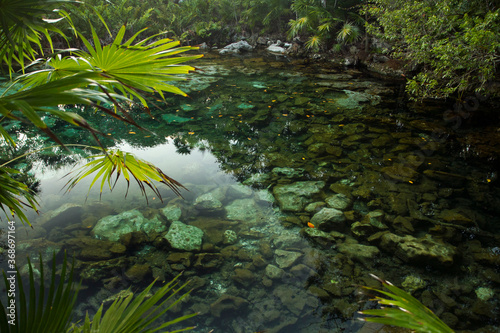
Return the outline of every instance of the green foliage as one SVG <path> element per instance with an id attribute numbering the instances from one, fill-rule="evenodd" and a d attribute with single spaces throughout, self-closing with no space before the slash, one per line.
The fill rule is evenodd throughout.
<path id="1" fill-rule="evenodd" d="M 374 275 L 370 275 L 380 281 L 388 291 L 380 290 L 365 286 L 364 289 L 384 295 L 385 297 L 377 296 L 373 299 L 383 306 L 389 306 L 378 309 L 364 310 L 359 313 L 369 316 L 361 318 L 361 320 L 402 327 L 411 329 L 423 333 L 453 333 L 453 330 L 438 318 L 435 314 L 416 299 L 409 294 L 393 285 L 389 282 L 380 279 Z"/>
<path id="2" fill-rule="evenodd" d="M 172 75 L 186 74 L 195 68 L 180 63 L 202 57 L 198 55 L 186 57 L 178 57 L 179 53 L 194 49 L 193 47 L 179 47 L 179 43 L 157 35 L 135 42 L 141 30 L 125 41 L 126 28 L 122 26 L 109 45 L 103 45 L 92 26 L 90 42 L 83 34 L 76 31 L 87 51 L 75 49 L 67 49 L 56 55 L 52 54 L 45 58 L 38 58 L 28 66 L 23 65 L 24 59 L 31 59 L 37 55 L 32 45 L 42 48 L 41 35 L 50 38 L 49 32 L 63 33 L 59 29 L 45 26 L 59 21 L 41 20 L 47 13 L 45 9 L 40 9 L 40 4 L 57 5 L 73 2 L 58 0 L 52 2 L 48 0 L 39 1 L 19 0 L 26 12 L 17 12 L 8 7 L 21 8 L 9 1 L 0 2 L 0 22 L 6 22 L 0 33 L 0 41 L 3 34 L 3 63 L 13 71 L 15 61 L 21 66 L 21 70 L 30 69 L 26 73 L 17 77 L 0 97 L 0 146 L 15 149 L 16 144 L 2 125 L 9 119 L 32 125 L 42 131 L 60 145 L 65 145 L 52 131 L 47 120 L 57 118 L 70 124 L 87 130 L 93 135 L 99 145 L 98 134 L 83 117 L 75 113 L 69 112 L 58 106 L 80 104 L 94 106 L 110 116 L 140 128 L 130 115 L 119 102 L 131 103 L 133 99 L 139 100 L 148 112 L 146 96 L 156 94 L 163 98 L 165 93 L 186 94 L 168 82 L 180 79 Z M 7 163 L 0 165 L 0 206 L 5 215 L 16 214 L 23 223 L 29 223 L 21 209 L 26 206 L 36 209 L 37 203 L 32 192 L 27 186 L 11 178 L 15 173 L 14 169 L 6 168 Z M 148 181 L 157 180 L 166 184 L 178 193 L 178 184 L 158 169 L 144 162 L 139 162 L 126 153 L 121 153 L 122 159 L 115 160 L 124 166 L 119 171 L 128 172 L 135 168 L 142 169 L 142 173 L 137 171 L 124 175 L 127 180 L 134 178 L 144 190 L 144 183 L 154 188 Z M 101 174 L 113 173 L 116 169 L 106 168 Z M 29 14 L 33 19 L 33 23 L 24 23 Z M 115 110 L 109 109 L 108 105 L 113 105 Z M 102 167 L 110 166 L 103 162 Z M 145 175 L 149 178 L 139 178 Z"/>
<path id="3" fill-rule="evenodd" d="M 25 287 L 21 278 L 20 272 L 16 269 L 15 279 L 16 293 L 8 294 L 6 307 L 0 301 L 0 332 L 5 333 L 36 333 L 57 332 L 80 333 L 150 333 L 159 331 L 193 317 L 196 313 L 181 316 L 166 322 L 161 322 L 166 313 L 187 296 L 189 292 L 176 297 L 186 286 L 188 282 L 182 285 L 178 283 L 179 275 L 156 291 L 148 298 L 150 292 L 155 282 L 152 283 L 136 296 L 130 292 L 126 298 L 118 297 L 105 312 L 103 303 L 92 318 L 87 314 L 82 325 L 72 323 L 73 319 L 72 313 L 78 295 L 79 285 L 75 285 L 73 278 L 74 260 L 69 269 L 65 253 L 60 276 L 56 277 L 56 260 L 54 252 L 52 259 L 51 274 L 47 293 L 45 281 L 44 265 L 40 254 L 40 279 L 35 279 L 35 269 L 28 257 L 29 281 L 29 286 Z M 12 324 L 8 308 L 11 304 L 15 304 L 15 319 Z M 5 285 L 9 290 L 10 280 L 6 279 L 11 277 L 4 270 L 3 274 Z M 195 327 L 185 327 L 171 332 L 180 332 L 192 329 Z M 17 301 L 14 294 L 20 295 Z M 38 291 L 35 285 L 39 284 Z M 16 301 L 11 303 L 11 299 Z"/>
<path id="4" fill-rule="evenodd" d="M 289 21 L 288 37 L 292 38 L 303 33 L 308 37 L 305 45 L 309 49 L 315 52 L 319 51 L 324 45 L 330 45 L 335 35 L 337 41 L 343 44 L 354 42 L 360 37 L 360 28 L 350 21 L 363 21 L 356 13 L 354 5 L 357 1 L 339 1 L 334 3 L 318 0 L 294 0 L 290 8 L 296 13 L 297 18 Z"/>
<path id="5" fill-rule="evenodd" d="M 164 318 L 166 312 L 170 310 L 187 296 L 189 292 L 174 300 L 172 299 L 188 284 L 186 283 L 180 286 L 177 280 L 181 275 L 177 275 L 173 280 L 166 284 L 158 290 L 149 299 L 147 296 L 154 284 L 154 281 L 138 295 L 136 297 L 132 294 L 124 298 L 117 298 L 104 313 L 102 304 L 91 320 L 88 313 L 82 326 L 73 324 L 67 333 L 150 333 L 162 330 L 173 325 L 197 315 L 196 313 L 182 316 L 163 323 L 156 323 L 159 319 Z M 171 333 L 181 332 L 193 329 L 195 327 L 188 327 L 167 332 Z M 160 303 L 159 303 L 168 293 L 172 293 Z"/>
<path id="6" fill-rule="evenodd" d="M 75 187 L 81 180 L 95 173 L 96 173 L 90 186 L 89 191 L 101 177 L 100 191 L 101 195 L 105 183 L 107 183 L 111 191 L 122 173 L 127 182 L 127 193 L 131 178 L 135 180 L 139 186 L 143 194 L 146 194 L 146 186 L 150 188 L 161 201 L 161 195 L 159 189 L 155 186 L 154 182 L 160 182 L 167 186 L 178 195 L 181 196 L 179 189 L 185 187 L 165 174 L 158 168 L 151 164 L 143 160 L 137 158 L 132 154 L 116 150 L 108 150 L 103 154 L 90 157 L 92 160 L 80 168 L 76 175 L 71 178 L 66 185 L 68 187 L 68 191 Z M 112 182 L 112 179 L 116 171 L 116 177 Z"/>
<path id="7" fill-rule="evenodd" d="M 29 281 L 29 285 L 27 289 L 22 281 L 20 272 L 16 268 L 15 283 L 17 288 L 16 292 L 20 297 L 12 303 L 10 301 L 15 299 L 15 295 L 8 295 L 8 305 L 14 304 L 16 308 L 15 315 L 14 326 L 8 322 L 12 320 L 8 315 L 7 307 L 0 303 L 1 307 L 0 314 L 0 331 L 7 333 L 25 333 L 66 332 L 70 325 L 72 318 L 72 310 L 77 298 L 77 294 L 74 290 L 75 287 L 73 279 L 73 275 L 74 261 L 68 272 L 66 254 L 64 257 L 60 278 L 58 284 L 56 281 L 56 264 L 55 255 L 53 253 L 51 273 L 48 293 L 46 290 L 44 282 L 45 280 L 44 267 L 41 255 L 40 256 L 40 278 L 35 280 L 33 266 L 28 257 Z M 7 274 L 4 270 L 3 274 L 5 286 L 10 286 Z M 36 283 L 40 284 L 37 292 L 35 291 Z"/>
<path id="8" fill-rule="evenodd" d="M 373 0 L 364 7 L 364 12 L 374 17 L 377 21 L 368 25 L 369 32 L 394 44 L 394 55 L 408 61 L 411 68 L 418 68 L 418 74 L 408 80 L 407 90 L 415 99 L 430 98 L 445 98 L 452 95 L 460 97 L 466 92 L 473 91 L 481 92 L 488 90 L 488 82 L 495 77 L 499 62 L 500 38 L 500 8 L 494 2 L 455 0 L 425 1 L 385 0 Z"/>

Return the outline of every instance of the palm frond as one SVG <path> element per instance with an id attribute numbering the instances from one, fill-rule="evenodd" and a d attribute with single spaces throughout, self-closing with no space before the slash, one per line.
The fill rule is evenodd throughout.
<path id="1" fill-rule="evenodd" d="M 306 42 L 305 44 L 306 48 L 315 52 L 317 52 L 322 44 L 322 42 L 323 42 L 321 37 L 317 35 L 313 36 L 311 36 Z"/>
<path id="2" fill-rule="evenodd" d="M 75 187 L 80 181 L 96 173 L 89 187 L 89 191 L 96 183 L 100 178 L 100 193 L 102 193 L 105 183 L 111 191 L 122 174 L 127 183 L 127 194 L 131 179 L 136 181 L 141 191 L 147 198 L 146 191 L 146 187 L 151 189 L 158 198 L 162 201 L 162 197 L 159 190 L 153 182 L 158 182 L 167 185 L 173 192 L 182 197 L 180 189 L 187 189 L 181 184 L 168 176 L 160 169 L 146 161 L 139 159 L 132 154 L 118 150 L 108 150 L 105 154 L 95 155 L 91 157 L 93 160 L 80 167 L 75 175 L 71 176 L 66 185 L 68 191 Z"/>
<path id="3" fill-rule="evenodd" d="M 337 41 L 338 41 L 345 44 L 346 43 L 355 41 L 360 38 L 360 31 L 359 27 L 348 22 L 347 22 L 342 26 L 337 35 Z"/>
<path id="4" fill-rule="evenodd" d="M 381 309 L 374 309 L 359 311 L 360 314 L 370 316 L 361 318 L 362 321 L 367 321 L 407 328 L 424 333 L 451 333 L 455 332 L 443 322 L 430 310 L 412 296 L 404 291 L 396 287 L 389 282 L 381 279 L 372 274 L 371 276 L 380 281 L 388 291 L 380 290 L 374 288 L 363 286 L 364 289 L 384 295 L 385 297 L 376 296 L 373 300 L 377 301 L 381 305 L 389 306 Z"/>
<path id="5" fill-rule="evenodd" d="M 34 267 L 28 257 L 29 281 L 29 285 L 27 289 L 22 282 L 21 275 L 16 267 L 16 274 L 3 271 L 4 282 L 8 287 L 10 284 L 8 278 L 15 277 L 15 282 L 18 288 L 19 299 L 13 302 L 14 296 L 8 295 L 8 306 L 15 305 L 17 315 L 14 320 L 14 326 L 8 322 L 12 320 L 4 310 L 8 308 L 2 304 L 0 312 L 0 331 L 7 333 L 44 332 L 65 332 L 69 327 L 72 317 L 72 313 L 73 307 L 76 301 L 77 293 L 74 289 L 73 272 L 74 260 L 68 273 L 66 253 L 64 256 L 62 269 L 59 281 L 56 285 L 56 262 L 54 253 L 52 259 L 52 263 L 50 285 L 47 294 L 44 282 L 44 264 L 40 253 L 40 279 L 36 281 L 40 283 L 38 290 L 36 292 L 36 284 L 34 274 Z"/>
<path id="6" fill-rule="evenodd" d="M 21 173 L 14 169 L 2 166 L 0 166 L 0 207 L 7 219 L 17 216 L 22 222 L 32 226 L 24 212 L 25 207 L 37 210 L 38 203 L 35 197 L 35 193 L 25 184 L 14 179 L 12 176 Z M 20 199 L 24 197 L 24 200 Z"/>
<path id="7" fill-rule="evenodd" d="M 148 294 L 153 286 L 155 281 L 134 298 L 133 293 L 124 298 L 117 298 L 104 313 L 102 304 L 101 306 L 91 321 L 87 313 L 83 326 L 79 326 L 74 324 L 68 332 L 71 333 L 90 333 L 94 332 L 105 333 L 129 333 L 144 332 L 151 333 L 161 330 L 197 315 L 196 313 L 185 315 L 163 323 L 155 323 L 159 318 L 164 317 L 165 313 L 185 298 L 190 292 L 185 293 L 174 301 L 173 298 L 185 288 L 188 282 L 180 286 L 177 280 L 181 275 L 177 275 L 173 280 L 166 284 L 157 291 L 149 298 L 147 298 Z M 193 329 L 195 327 L 188 327 L 168 332 L 180 332 Z M 161 301 L 168 293 L 172 293 L 162 301 Z"/>

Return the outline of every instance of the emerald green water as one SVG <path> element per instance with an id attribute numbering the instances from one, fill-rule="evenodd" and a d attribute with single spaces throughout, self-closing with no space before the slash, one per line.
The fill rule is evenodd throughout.
<path id="1" fill-rule="evenodd" d="M 133 185 L 124 199 L 125 185 L 120 182 L 112 193 L 90 190 L 85 182 L 67 194 L 60 191 L 66 180 L 60 180 L 83 155 L 67 156 L 56 150 L 38 155 L 16 167 L 30 169 L 40 181 L 41 215 L 31 214 L 34 230 L 18 231 L 20 265 L 24 253 L 57 251 L 59 259 L 64 249 L 77 258 L 77 274 L 84 282 L 76 313 L 94 312 L 102 301 L 131 286 L 134 290 L 158 278 L 167 281 L 183 270 L 183 280 L 191 279 L 193 291 L 188 300 L 176 308 L 177 313 L 201 312 L 189 325 L 196 324 L 198 332 L 356 332 L 362 328 L 356 311 L 374 305 L 361 302 L 356 285 L 374 285 L 370 272 L 407 289 L 455 329 L 498 329 L 500 277 L 499 197 L 495 132 L 476 133 L 487 115 L 486 102 L 479 99 L 479 109 L 457 115 L 445 104 L 409 104 L 403 99 L 401 82 L 382 81 L 355 70 L 265 56 L 220 58 L 209 55 L 195 64 L 200 69 L 179 85 L 190 97 L 168 97 L 166 102 L 151 102 L 151 117 L 133 104 L 129 110 L 146 131 L 122 124 L 91 110 L 75 109 L 107 136 L 101 140 L 109 146 L 116 145 L 152 162 L 187 188 L 180 199 L 166 188 L 161 190 L 163 201 L 149 193 L 149 205 Z M 164 237 L 175 221 L 201 229 L 203 235 L 200 249 L 183 250 L 176 248 Z M 109 234 L 99 233 L 99 225 L 104 217 L 140 211 L 142 227 L 131 234 L 116 227 Z M 87 133 L 56 122 L 50 124 L 64 141 L 95 145 Z M 19 146 L 33 149 L 49 143 L 42 135 L 29 132 L 18 136 Z M 12 123 L 9 130 L 23 132 L 22 124 Z M 112 233 L 123 237 L 111 240 Z"/>

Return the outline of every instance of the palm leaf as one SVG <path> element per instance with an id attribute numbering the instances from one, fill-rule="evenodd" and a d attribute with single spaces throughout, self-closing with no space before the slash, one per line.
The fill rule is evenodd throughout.
<path id="1" fill-rule="evenodd" d="M 56 262 L 54 253 L 52 259 L 52 271 L 49 290 L 47 294 L 45 293 L 43 261 L 40 253 L 40 285 L 37 291 L 35 285 L 34 270 L 33 265 L 28 257 L 29 279 L 29 295 L 26 294 L 26 289 L 21 279 L 21 275 L 17 269 L 15 276 L 18 289 L 19 299 L 15 302 L 16 312 L 15 325 L 9 324 L 9 318 L 5 312 L 3 303 L 0 312 L 0 331 L 7 333 L 24 333 L 65 332 L 69 327 L 72 318 L 71 313 L 76 300 L 77 294 L 74 290 L 73 274 L 74 260 L 72 264 L 69 272 L 67 272 L 67 261 L 66 254 L 64 255 L 63 266 L 59 282 L 56 287 Z M 7 274 L 4 270 L 3 275 L 6 286 L 8 286 Z M 10 306 L 12 297 L 8 296 L 8 302 Z"/>
<path id="2" fill-rule="evenodd" d="M 412 296 L 404 291 L 396 287 L 389 282 L 382 280 L 371 273 L 371 276 L 379 280 L 388 291 L 380 290 L 373 288 L 364 286 L 363 288 L 367 290 L 376 292 L 385 296 L 385 297 L 376 296 L 373 300 L 377 301 L 379 304 L 388 306 L 381 309 L 377 309 L 363 310 L 358 313 L 370 316 L 361 318 L 361 320 L 402 327 L 407 328 L 424 333 L 451 333 L 455 332 L 443 322 L 430 310 Z"/>
<path id="3" fill-rule="evenodd" d="M 166 284 L 148 298 L 150 291 L 156 280 L 134 298 L 133 294 L 123 298 L 117 298 L 104 313 L 102 304 L 99 309 L 91 321 L 87 313 L 83 326 L 78 326 L 74 324 L 68 332 L 74 333 L 89 333 L 93 332 L 106 333 L 153 333 L 197 315 L 196 313 L 185 315 L 164 323 L 154 324 L 158 319 L 164 317 L 165 313 L 187 296 L 189 292 L 184 294 L 173 302 L 171 301 L 172 297 L 176 296 L 188 283 L 179 286 L 178 279 L 181 275 L 177 275 L 173 280 Z M 177 330 L 168 332 L 180 332 L 193 329 L 195 327 L 188 327 Z M 161 301 L 168 293 L 172 293 L 162 301 Z M 171 302 L 170 305 L 166 306 L 167 302 Z"/>
<path id="4" fill-rule="evenodd" d="M 73 175 L 65 185 L 68 192 L 82 180 L 95 173 L 94 177 L 89 187 L 89 191 L 96 183 L 100 178 L 100 193 L 102 193 L 105 183 L 111 191 L 122 174 L 127 183 L 127 195 L 129 186 L 132 179 L 136 181 L 141 191 L 147 198 L 146 191 L 146 187 L 151 189 L 158 198 L 162 201 L 162 197 L 159 190 L 153 182 L 158 182 L 167 185 L 173 192 L 182 197 L 180 193 L 180 188 L 188 190 L 181 184 L 168 176 L 160 169 L 146 161 L 136 158 L 133 154 L 116 150 L 108 150 L 105 154 L 95 155 L 90 158 L 94 159 L 78 169 L 75 175 Z"/>
<path id="5" fill-rule="evenodd" d="M 30 222 L 24 213 L 24 208 L 28 207 L 36 210 L 38 204 L 35 197 L 35 193 L 25 184 L 14 179 L 11 175 L 19 174 L 20 172 L 16 170 L 2 166 L 0 166 L 0 208 L 6 216 L 7 218 L 11 218 L 15 215 L 20 219 L 22 223 L 25 223 L 31 226 Z M 24 200 L 19 199 L 24 197 Z"/>

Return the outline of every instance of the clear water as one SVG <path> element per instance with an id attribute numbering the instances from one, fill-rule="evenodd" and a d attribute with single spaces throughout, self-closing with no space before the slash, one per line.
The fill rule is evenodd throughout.
<path id="1" fill-rule="evenodd" d="M 105 190 L 100 201 L 98 188 L 88 192 L 88 180 L 64 195 L 64 177 L 81 155 L 69 157 L 58 152 L 34 156 L 16 167 L 31 168 L 40 183 L 41 215 L 30 214 L 35 229 L 18 230 L 20 266 L 24 265 L 23 255 L 56 250 L 60 259 L 64 248 L 77 259 L 77 273 L 84 281 L 76 313 L 94 312 L 102 301 L 131 286 L 134 291 L 150 283 L 154 277 L 167 281 L 183 270 L 183 280 L 191 279 L 193 289 L 189 299 L 176 308 L 177 313 L 201 312 L 188 325 L 197 324 L 196 332 L 356 332 L 362 328 L 357 310 L 374 305 L 360 301 L 357 285 L 374 285 L 370 272 L 407 288 L 456 329 L 486 329 L 487 325 L 498 327 L 500 278 L 499 195 L 495 154 L 484 148 L 474 135 L 477 117 L 450 116 L 449 105 L 409 105 L 402 99 L 400 83 L 382 81 L 355 70 L 329 68 L 328 64 L 317 65 L 280 58 L 225 57 L 208 56 L 196 63 L 200 70 L 180 85 L 191 97 L 172 97 L 151 107 L 152 118 L 133 105 L 129 110 L 146 131 L 125 125 L 88 110 L 75 109 L 108 136 L 102 142 L 130 151 L 160 167 L 166 174 L 181 182 L 190 191 L 183 191 L 183 200 L 162 187 L 163 201 L 148 192 L 148 203 L 132 183 L 128 196 L 122 181 L 111 194 Z M 126 244 L 125 252 L 95 251 L 94 227 L 103 217 L 137 209 L 149 220 L 156 218 L 167 227 L 171 224 L 162 212 L 167 205 L 182 209 L 181 222 L 204 230 L 203 243 L 200 251 L 173 250 L 163 238 L 164 231 L 138 241 L 117 241 Z M 339 208 L 345 217 L 341 223 L 319 223 L 314 229 L 307 225 L 319 210 L 327 205 Z M 64 141 L 95 144 L 87 134 L 56 122 L 52 124 Z M 35 147 L 47 144 L 43 136 L 30 133 L 19 136 L 20 146 Z M 315 192 L 293 193 L 292 184 L 321 184 Z M 200 198 L 208 193 L 214 193 L 222 206 L 207 208 Z M 56 210 L 71 204 L 78 207 L 63 214 L 62 219 L 51 218 Z M 238 236 L 233 245 L 223 237 L 228 229 Z M 417 245 L 423 245 L 425 254 L 415 255 Z M 293 194 L 282 195 L 280 189 L 286 188 Z M 144 276 L 130 271 L 135 266 Z"/>

